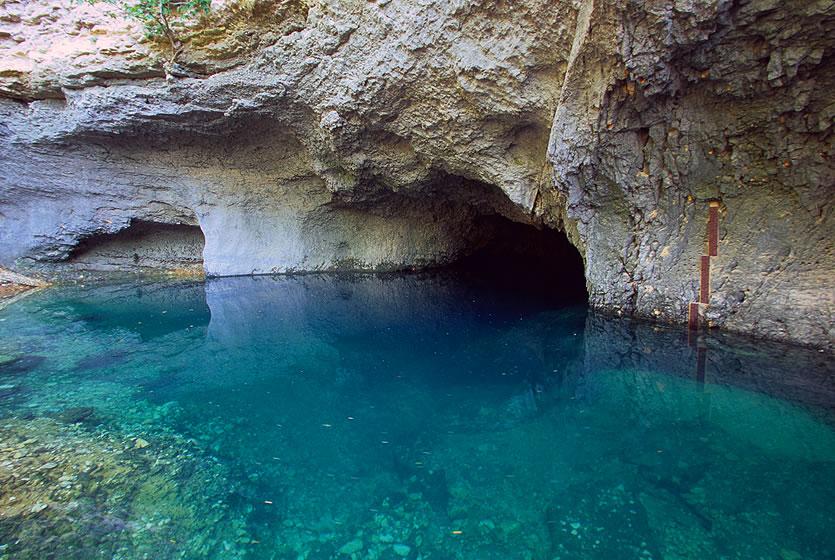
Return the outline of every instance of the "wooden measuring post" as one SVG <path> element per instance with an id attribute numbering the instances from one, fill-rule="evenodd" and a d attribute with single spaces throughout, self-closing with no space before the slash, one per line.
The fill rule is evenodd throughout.
<path id="1" fill-rule="evenodd" d="M 699 267 L 699 293 L 698 302 L 690 302 L 688 308 L 688 329 L 693 332 L 699 328 L 699 317 L 700 305 L 709 305 L 710 301 L 710 291 L 711 257 L 718 256 L 718 233 L 719 211 L 720 202 L 717 200 L 708 200 L 707 240 L 705 254 L 700 256 Z"/>
<path id="2" fill-rule="evenodd" d="M 695 302 L 691 302 L 689 305 L 688 314 L 688 328 L 693 331 L 698 329 L 699 319 L 699 304 Z"/>
<path id="3" fill-rule="evenodd" d="M 718 256 L 718 225 L 719 201 L 709 201 L 708 218 L 708 256 Z"/>
<path id="4" fill-rule="evenodd" d="M 705 304 L 709 304 L 710 290 L 710 256 L 702 255 L 700 261 L 700 297 L 699 302 Z"/>

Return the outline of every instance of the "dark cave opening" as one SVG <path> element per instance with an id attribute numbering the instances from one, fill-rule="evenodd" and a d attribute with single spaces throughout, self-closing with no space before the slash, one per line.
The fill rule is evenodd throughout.
<path id="1" fill-rule="evenodd" d="M 588 301 L 583 259 L 578 251 L 570 242 L 564 232 L 547 228 L 516 222 L 499 215 L 489 215 L 477 218 L 477 226 L 487 232 L 486 242 L 451 266 L 451 270 L 473 282 L 521 299 L 544 301 L 551 304 L 568 305 L 572 304 L 585 305 Z"/>
<path id="2" fill-rule="evenodd" d="M 68 259 L 68 263 L 77 269 L 103 271 L 160 270 L 168 271 L 201 272 L 203 268 L 203 251 L 205 244 L 204 234 L 199 226 L 179 223 L 163 223 L 138 220 L 133 220 L 128 227 L 115 233 L 93 235 L 82 240 L 73 250 Z"/>

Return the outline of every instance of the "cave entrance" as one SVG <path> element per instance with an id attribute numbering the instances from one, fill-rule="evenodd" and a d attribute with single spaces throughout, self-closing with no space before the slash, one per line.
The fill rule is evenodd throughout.
<path id="1" fill-rule="evenodd" d="M 138 220 L 133 220 L 128 227 L 116 233 L 95 235 L 83 239 L 70 255 L 68 262 L 72 267 L 80 270 L 109 271 L 164 270 L 191 274 L 203 273 L 203 251 L 205 244 L 205 236 L 198 225 L 163 223 Z"/>
<path id="2" fill-rule="evenodd" d="M 583 260 L 579 252 L 570 242 L 564 232 L 514 221 L 499 215 L 489 215 L 476 218 L 476 226 L 485 232 L 484 241 L 467 255 L 453 264 L 452 268 L 458 273 L 479 285 L 499 290 L 515 298 L 561 305 L 586 304 L 588 300 Z"/>

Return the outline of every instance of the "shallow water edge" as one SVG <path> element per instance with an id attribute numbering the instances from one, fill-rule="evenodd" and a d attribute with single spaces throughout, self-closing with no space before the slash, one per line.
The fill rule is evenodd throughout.
<path id="1" fill-rule="evenodd" d="M 826 558 L 835 547 L 829 528 L 835 518 L 835 496 L 828 482 L 835 474 L 835 382 L 829 354 L 714 332 L 692 342 L 681 329 L 607 317 L 539 291 L 492 283 L 482 278 L 440 274 L 223 278 L 204 282 L 149 280 L 57 288 L 37 294 L 0 313 L 0 558 L 425 558 Z"/>

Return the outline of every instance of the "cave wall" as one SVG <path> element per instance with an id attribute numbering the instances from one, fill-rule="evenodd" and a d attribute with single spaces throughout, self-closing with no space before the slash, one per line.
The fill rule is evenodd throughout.
<path id="1" fill-rule="evenodd" d="M 199 227 L 195 225 L 188 225 L 133 221 L 128 227 L 114 234 L 95 235 L 83 240 L 75 247 L 63 267 L 84 271 L 129 271 L 158 270 L 186 273 L 203 273 L 203 261 L 204 237 Z"/>
<path id="2" fill-rule="evenodd" d="M 396 270 L 451 262 L 485 244 L 492 233 L 479 226 L 489 215 L 566 232 L 583 256 L 591 304 L 609 311 L 681 323 L 698 291 L 698 258 L 704 251 L 708 200 L 720 200 L 720 250 L 713 262 L 711 302 L 704 315 L 712 325 L 831 348 L 835 286 L 832 213 L 833 17 L 831 5 L 804 0 L 787 6 L 770 0 L 675 2 L 521 0 L 433 2 L 333 0 L 283 3 L 237 24 L 227 2 L 207 29 L 188 30 L 179 77 L 165 76 L 162 51 L 106 5 L 80 6 L 67 0 L 9 1 L 0 6 L 0 239 L 0 266 L 57 271 L 87 238 L 118 233 L 137 221 L 198 226 L 204 235 L 203 266 L 209 275 L 325 270 Z"/>
<path id="3" fill-rule="evenodd" d="M 785 340 L 811 341 L 831 348 L 835 335 L 835 255 L 833 251 L 835 178 L 833 132 L 835 72 L 832 29 L 835 22 L 833 8 L 819 2 L 745 2 L 631 3 L 587 3 L 578 22 L 578 31 L 549 146 L 555 185 L 566 201 L 566 218 L 576 225 L 576 241 L 585 251 L 592 304 L 609 311 L 679 322 L 686 320 L 688 303 L 699 300 L 699 258 L 706 253 L 708 202 L 719 201 L 719 254 L 711 259 L 710 304 L 702 311 L 708 324 Z"/>
<path id="4" fill-rule="evenodd" d="M 98 243 L 129 232 L 134 222 L 198 227 L 205 246 L 200 248 L 201 265 L 210 276 L 308 271 L 353 270 L 399 270 L 450 263 L 487 242 L 494 232 L 476 222 L 479 216 L 499 214 L 529 223 L 530 217 L 513 205 L 498 187 L 437 172 L 398 191 L 369 180 L 355 190 L 334 192 L 312 169 L 313 163 L 295 137 L 261 124 L 254 140 L 244 132 L 167 138 L 164 132 L 152 138 L 89 139 L 72 146 L 49 146 L 35 150 L 8 146 L 6 167 L 10 181 L 0 195 L 5 228 L 0 236 L 0 264 L 49 274 L 84 269 L 123 270 L 136 268 L 130 261 L 135 251 L 125 243 L 113 244 L 95 260 L 78 261 L 89 242 Z M 146 259 L 147 267 L 153 267 L 154 258 Z M 160 268 L 181 268 L 166 265 L 160 260 Z"/>
<path id="5" fill-rule="evenodd" d="M 0 58 L 7 67 L 0 75 L 0 103 L 2 163 L 8 171 L 0 184 L 0 210 L 6 225 L 0 237 L 0 265 L 55 270 L 84 238 L 117 233 L 135 220 L 172 223 L 168 213 L 192 213 L 205 236 L 204 265 L 209 276 L 319 270 L 392 270 L 447 263 L 474 249 L 490 234 L 475 226 L 476 216 L 497 214 L 532 223 L 531 209 L 538 189 L 545 183 L 545 147 L 566 53 L 564 36 L 573 27 L 571 6 L 549 11 L 545 0 L 531 1 L 533 9 L 519 10 L 508 4 L 481 3 L 337 2 L 312 3 L 303 27 L 275 28 L 270 46 L 237 57 L 234 47 L 221 64 L 190 42 L 181 61 L 196 78 L 164 79 L 151 45 L 132 39 L 123 19 L 107 17 L 109 6 L 79 6 L 68 1 L 6 2 L 0 9 L 10 40 L 0 42 Z M 70 35 L 85 48 L 49 50 Z M 102 50 L 94 37 L 109 38 Z M 229 42 L 222 37 L 214 47 L 221 49 Z"/>

